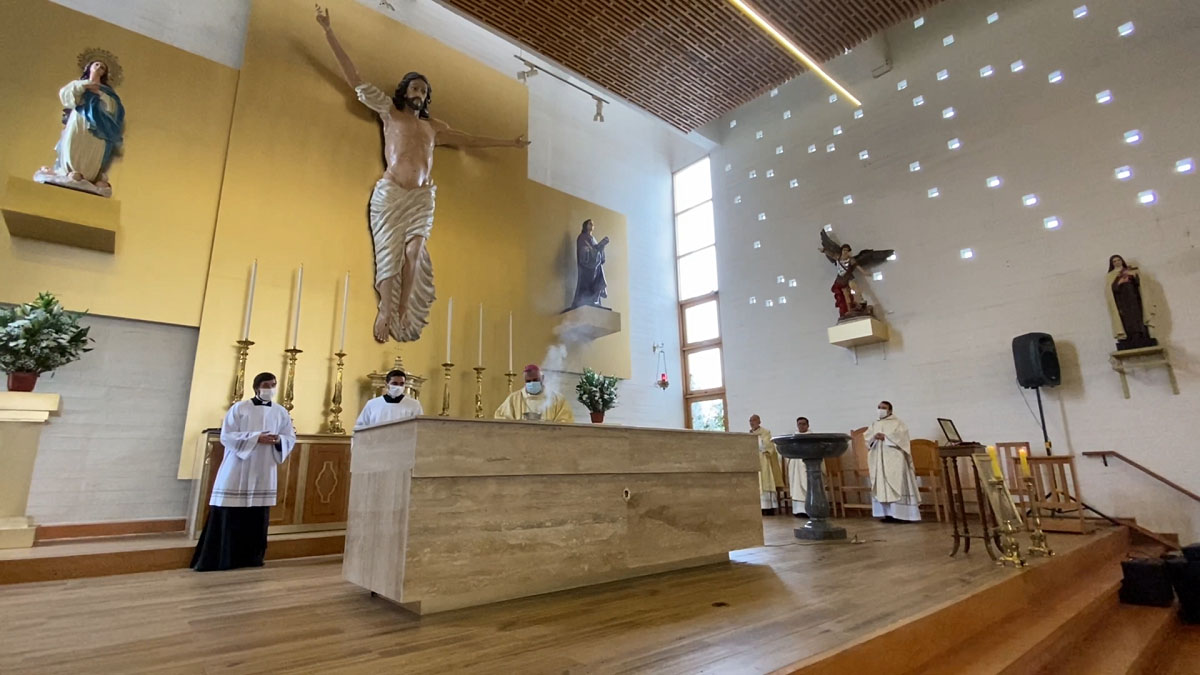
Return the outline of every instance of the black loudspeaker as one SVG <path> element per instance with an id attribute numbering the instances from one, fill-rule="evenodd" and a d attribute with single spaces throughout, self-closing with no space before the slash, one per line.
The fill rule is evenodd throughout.
<path id="1" fill-rule="evenodd" d="M 1061 382 L 1060 366 L 1053 338 L 1047 333 L 1030 333 L 1014 337 L 1012 344 L 1014 362 L 1018 383 L 1025 388 L 1038 388 L 1044 386 L 1057 387 Z"/>

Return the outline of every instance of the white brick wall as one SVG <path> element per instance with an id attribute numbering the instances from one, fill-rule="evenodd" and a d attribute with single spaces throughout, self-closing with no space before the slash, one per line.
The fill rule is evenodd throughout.
<path id="1" fill-rule="evenodd" d="M 1071 13 L 1083 0 L 1013 0 L 1002 4 L 952 0 L 929 14 L 920 30 L 907 21 L 888 33 L 895 68 L 877 80 L 868 74 L 878 63 L 879 41 L 832 62 L 831 69 L 864 103 L 862 120 L 843 102 L 828 104 L 828 90 L 812 76 L 801 77 L 712 125 L 724 143 L 713 159 L 729 402 L 735 429 L 754 411 L 776 432 L 785 432 L 800 413 L 811 418 L 815 430 L 844 430 L 869 423 L 878 399 L 890 399 L 917 436 L 939 438 L 935 417 L 953 417 L 966 437 L 986 442 L 1024 440 L 1041 445 L 1033 393 L 1016 386 L 1009 341 L 1018 334 L 1040 330 L 1054 335 L 1063 364 L 1064 386 L 1045 391 L 1048 424 L 1056 453 L 1117 450 L 1199 493 L 1200 469 L 1187 426 L 1200 401 L 1196 354 L 1200 354 L 1200 258 L 1194 226 L 1200 216 L 1200 175 L 1175 175 L 1176 159 L 1200 156 L 1195 110 L 1200 107 L 1200 71 L 1193 67 L 1200 30 L 1198 3 L 1088 0 L 1089 16 L 1076 20 Z M 1173 396 L 1161 368 L 1130 377 L 1131 400 L 1125 400 L 1107 358 L 1113 346 L 1103 292 L 1108 256 L 1116 252 L 1142 266 L 1150 301 L 1158 304 L 1158 336 L 1171 349 L 1182 394 Z M 829 222 L 840 239 L 857 247 L 896 248 L 899 260 L 882 265 L 883 281 L 864 281 L 894 332 L 891 342 L 853 352 L 829 345 L 824 331 L 837 318 L 830 291 L 834 271 L 818 251 L 818 230 Z M 1193 540 L 1200 539 L 1200 508 L 1126 467 L 1079 458 L 1085 499 L 1096 507 Z M 1135 195 L 1146 188 L 1158 191 L 1157 206 L 1139 206 Z M 1136 127 L 1146 138 L 1139 146 L 1127 146 L 1121 134 Z M 1132 165 L 1133 180 L 1116 182 L 1113 169 Z M 1117 26 L 1133 20 L 1135 34 L 1118 39 Z M 1043 229 L 1043 217 L 1062 218 L 1057 232 Z M 1020 196 L 1036 192 L 1041 204 L 1024 208 Z M 782 294 L 789 302 L 767 309 L 762 302 Z M 1100 106 L 1094 94 L 1108 89 L 1113 103 Z M 776 275 L 797 279 L 798 288 L 777 285 Z M 1003 187 L 989 190 L 984 181 L 1001 175 Z M 959 249 L 974 248 L 975 260 L 960 260 Z M 1027 67 L 1014 75 L 1008 65 L 1019 58 Z M 1047 82 L 1054 69 L 1065 73 L 1061 84 Z M 996 74 L 981 79 L 979 68 L 991 64 Z M 1000 20 L 989 25 L 984 17 L 997 9 Z M 957 113 L 947 121 L 940 112 L 950 105 Z M 961 138 L 961 149 L 947 149 L 950 138 Z"/>
<path id="2" fill-rule="evenodd" d="M 91 317 L 85 320 L 95 341 L 93 352 L 38 382 L 37 391 L 62 395 L 62 411 L 44 427 L 29 499 L 29 513 L 41 524 L 184 517 L 191 483 L 175 479 L 197 336 L 196 329 L 120 319 Z"/>

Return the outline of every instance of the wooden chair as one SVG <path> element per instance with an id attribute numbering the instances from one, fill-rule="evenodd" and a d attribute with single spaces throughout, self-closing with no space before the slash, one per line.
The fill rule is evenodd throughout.
<path id="1" fill-rule="evenodd" d="M 1031 507 L 1038 510 L 1044 531 L 1061 532 L 1088 534 L 1095 528 L 1085 518 L 1083 502 L 1073 455 L 1029 457 L 1034 484 L 1034 491 L 1030 498 Z"/>
<path id="2" fill-rule="evenodd" d="M 941 464 L 938 454 L 937 443 L 931 440 L 921 439 L 912 439 L 910 443 L 911 454 L 915 473 L 918 480 L 918 492 L 932 496 L 932 506 L 935 516 L 939 522 L 943 522 L 948 518 L 947 505 L 948 497 L 945 493 Z"/>
<path id="3" fill-rule="evenodd" d="M 851 433 L 851 451 L 841 456 L 841 482 L 839 489 L 841 496 L 841 506 L 844 514 L 850 511 L 867 511 L 869 516 L 872 510 L 869 467 L 867 456 L 868 449 L 864 436 L 865 431 L 859 430 Z"/>
<path id="4" fill-rule="evenodd" d="M 995 446 L 1001 462 L 1006 484 L 1022 517 L 1027 513 L 1030 507 L 1030 498 L 1020 471 L 1019 460 L 1019 448 L 1026 448 L 1027 453 L 1031 446 L 1028 442 L 998 442 Z"/>
<path id="5" fill-rule="evenodd" d="M 843 474 L 841 457 L 826 458 L 823 463 L 825 472 L 828 478 L 826 482 L 826 491 L 833 517 L 840 518 L 845 517 L 844 500 L 844 494 L 841 488 L 844 484 L 845 477 Z"/>

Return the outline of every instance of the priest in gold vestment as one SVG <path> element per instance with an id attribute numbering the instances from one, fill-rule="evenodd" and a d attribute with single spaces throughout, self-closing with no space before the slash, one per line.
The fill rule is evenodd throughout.
<path id="1" fill-rule="evenodd" d="M 750 417 L 750 433 L 755 434 L 758 438 L 759 451 L 760 505 L 764 515 L 769 514 L 780 507 L 779 492 L 785 488 L 781 461 L 772 439 L 772 433 L 766 428 L 761 426 L 761 418 L 756 414 Z"/>
<path id="2" fill-rule="evenodd" d="M 495 412 L 494 417 L 498 419 L 542 421 L 565 423 L 574 423 L 575 419 L 569 403 L 561 394 L 546 389 L 543 376 L 539 366 L 531 364 L 524 369 L 524 387 L 510 394 Z"/>

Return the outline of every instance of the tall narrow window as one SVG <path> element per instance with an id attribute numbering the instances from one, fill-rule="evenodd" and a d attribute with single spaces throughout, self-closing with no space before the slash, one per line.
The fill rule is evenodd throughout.
<path id="1" fill-rule="evenodd" d="M 709 159 L 705 158 L 675 173 L 673 179 L 677 266 L 686 424 L 691 429 L 721 431 L 728 430 L 723 369 L 723 350 L 720 328 L 717 265 L 712 200 L 712 188 Z"/>

